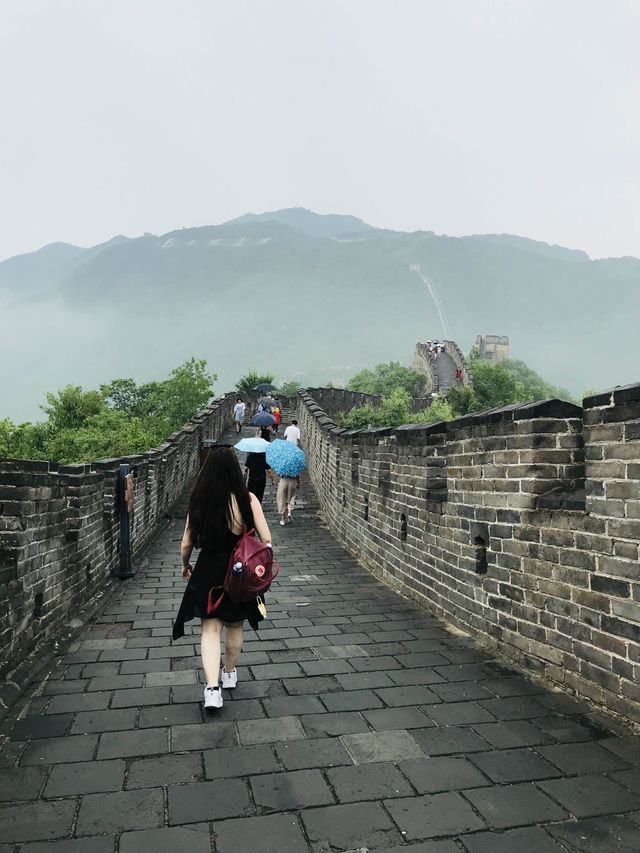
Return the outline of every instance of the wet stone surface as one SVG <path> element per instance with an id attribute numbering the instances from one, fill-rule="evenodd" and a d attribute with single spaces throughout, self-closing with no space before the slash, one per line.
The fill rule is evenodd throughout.
<path id="1" fill-rule="evenodd" d="M 450 635 L 436 619 L 376 581 L 335 543 L 316 515 L 314 496 L 304 478 L 292 524 L 278 526 L 271 487 L 266 490 L 265 507 L 282 570 L 278 584 L 268 596 L 269 618 L 257 636 L 248 628 L 237 689 L 225 692 L 223 709 L 204 715 L 197 624 L 189 625 L 185 639 L 170 643 L 171 621 L 183 592 L 178 553 L 184 503 L 178 507 L 132 579 L 117 586 L 102 614 L 27 693 L 0 729 L 0 853 L 137 853 L 187 850 L 199 853 L 317 853 L 358 850 L 424 853 L 615 853 L 637 853 L 640 849 L 640 738 L 614 731 L 584 704 L 550 691 L 492 660 L 464 637 Z"/>

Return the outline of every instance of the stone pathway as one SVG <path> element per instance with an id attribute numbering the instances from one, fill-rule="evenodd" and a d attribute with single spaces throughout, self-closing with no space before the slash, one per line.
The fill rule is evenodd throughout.
<path id="1" fill-rule="evenodd" d="M 376 581 L 337 545 L 315 515 L 308 485 L 304 487 L 293 525 L 278 527 L 269 490 L 266 503 L 283 576 L 268 600 L 270 620 L 256 637 L 249 629 L 239 671 L 240 681 L 220 712 L 204 717 L 196 630 L 175 645 L 170 643 L 171 622 L 184 585 L 178 574 L 179 509 L 134 578 L 118 587 L 100 619 L 60 658 L 44 682 L 34 685 L 16 715 L 3 725 L 0 763 L 0 853 L 305 853 L 309 851 L 409 851 L 413 853 L 559 853 L 565 851 L 636 853 L 640 850 L 640 738 L 611 733 L 583 704 L 545 690 L 490 659 L 466 638 L 449 634 L 438 621 Z"/>

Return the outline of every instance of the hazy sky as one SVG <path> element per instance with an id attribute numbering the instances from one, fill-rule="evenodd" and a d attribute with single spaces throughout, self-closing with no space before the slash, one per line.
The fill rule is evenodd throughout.
<path id="1" fill-rule="evenodd" d="M 321 212 L 353 213 L 378 226 L 452 234 L 510 232 L 584 249 L 594 257 L 640 253 L 640 2 L 633 0 L 0 0 L 0 259 L 58 240 L 89 246 L 118 234 L 161 233 L 180 226 L 216 223 L 243 213 L 299 205 Z"/>

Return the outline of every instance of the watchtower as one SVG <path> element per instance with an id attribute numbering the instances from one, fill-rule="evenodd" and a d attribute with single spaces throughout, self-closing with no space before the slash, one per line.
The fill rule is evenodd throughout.
<path id="1" fill-rule="evenodd" d="M 478 335 L 476 339 L 476 346 L 479 351 L 479 356 L 481 359 L 495 363 L 501 363 L 509 358 L 509 340 L 508 336 L 487 335 Z"/>

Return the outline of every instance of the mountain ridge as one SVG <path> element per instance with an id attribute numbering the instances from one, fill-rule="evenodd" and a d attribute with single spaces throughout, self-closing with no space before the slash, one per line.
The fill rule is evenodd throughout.
<path id="1" fill-rule="evenodd" d="M 10 401 L 8 415 L 31 417 L 44 392 L 71 383 L 95 385 L 121 375 L 146 381 L 192 355 L 207 358 L 223 390 L 233 386 L 236 378 L 253 367 L 274 370 L 280 379 L 297 378 L 305 384 L 345 381 L 359 369 L 389 360 L 409 361 L 417 340 L 450 336 L 466 351 L 480 332 L 510 335 L 513 356 L 526 361 L 550 381 L 580 394 L 585 388 L 607 387 L 636 380 L 634 364 L 640 360 L 640 344 L 635 331 L 640 314 L 640 260 L 631 258 L 592 260 L 584 253 L 510 235 L 445 236 L 426 231 L 408 232 L 378 229 L 354 217 L 315 214 L 304 209 L 290 208 L 220 223 L 128 238 L 121 235 L 89 248 L 49 248 L 0 263 L 0 302 L 9 332 L 0 342 L 0 361 L 13 366 L 0 381 L 0 398 Z M 18 333 L 28 328 L 28 347 Z M 15 345 L 22 346 L 20 360 L 15 360 Z M 361 230 L 342 231 L 357 222 Z"/>

